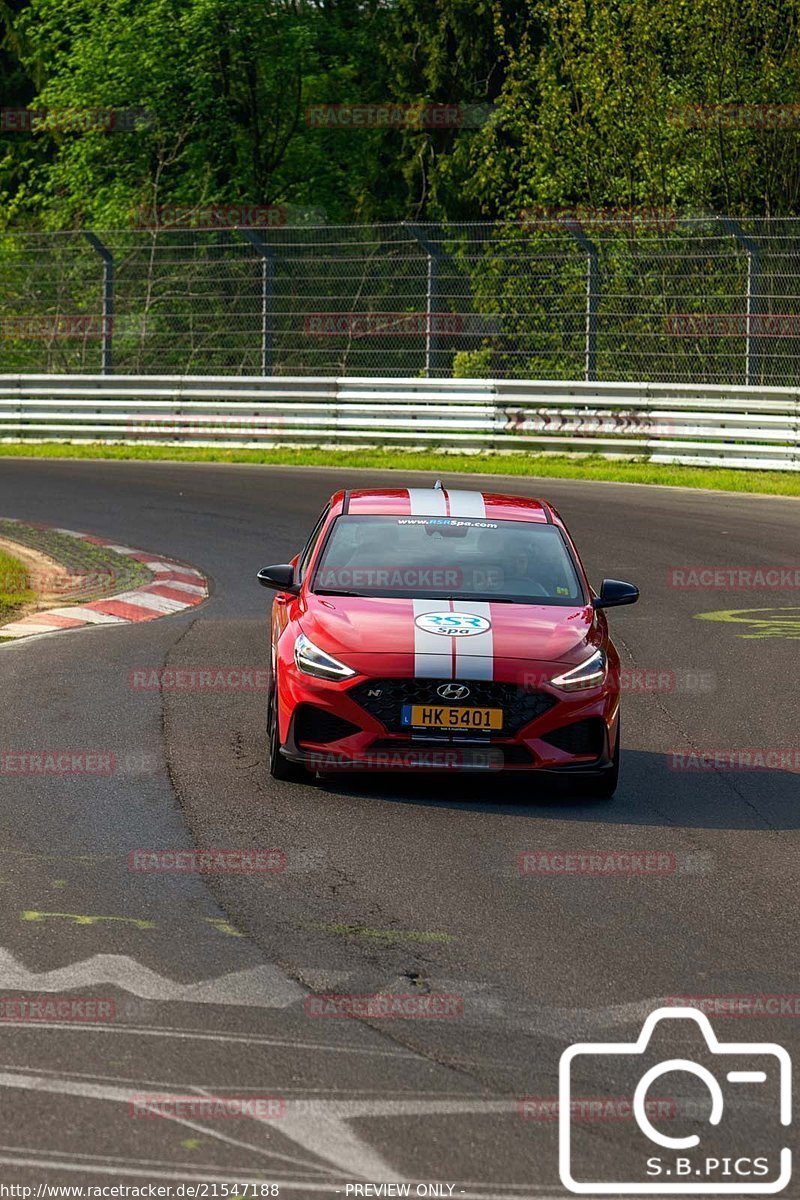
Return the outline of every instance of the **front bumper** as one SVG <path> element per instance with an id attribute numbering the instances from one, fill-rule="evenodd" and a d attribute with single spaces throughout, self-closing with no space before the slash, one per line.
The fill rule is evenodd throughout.
<path id="1" fill-rule="evenodd" d="M 435 689 L 443 680 L 358 675 L 347 681 L 328 682 L 303 674 L 291 660 L 280 664 L 278 697 L 280 737 L 284 755 L 293 762 L 323 773 L 370 771 L 518 771 L 554 775 L 596 775 L 611 766 L 618 722 L 619 690 L 610 680 L 589 690 L 566 694 L 542 682 L 542 665 L 506 663 L 496 666 L 493 681 L 457 680 L 471 687 L 470 703 L 491 703 L 491 689 L 495 689 L 505 712 L 514 714 L 498 734 L 400 729 L 400 699 L 428 696 L 428 702 L 441 704 Z M 558 664 L 549 664 L 552 676 L 558 673 Z M 387 697 L 387 683 L 393 686 Z"/>

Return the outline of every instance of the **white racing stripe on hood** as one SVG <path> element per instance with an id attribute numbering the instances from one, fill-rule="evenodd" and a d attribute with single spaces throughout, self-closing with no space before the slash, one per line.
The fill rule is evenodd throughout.
<path id="1" fill-rule="evenodd" d="M 455 677 L 464 679 L 489 680 L 494 679 L 494 660 L 490 605 L 484 602 L 473 602 L 466 600 L 453 602 L 453 612 L 462 612 L 484 617 L 490 622 L 490 627 L 485 632 L 472 636 L 455 639 L 456 666 Z M 451 517 L 486 519 L 485 501 L 482 492 L 448 489 L 447 493 Z"/>
<path id="2" fill-rule="evenodd" d="M 453 602 L 453 612 L 484 617 L 490 622 L 489 628 L 484 632 L 474 635 L 455 638 L 455 679 L 492 680 L 494 677 L 494 655 L 490 603 L 466 601 L 460 602 Z"/>
<path id="3" fill-rule="evenodd" d="M 452 654 L 449 639 L 423 630 L 416 623 L 416 618 L 423 615 L 447 610 L 449 602 L 441 600 L 413 600 L 414 632 L 414 675 L 418 678 L 452 678 Z M 417 516 L 447 516 L 445 495 L 442 489 L 408 488 L 411 514 Z"/>
<path id="4" fill-rule="evenodd" d="M 464 490 L 447 490 L 446 492 L 449 503 L 450 515 L 455 517 L 486 518 L 486 511 L 483 493 Z"/>
<path id="5" fill-rule="evenodd" d="M 431 633 L 420 628 L 416 623 L 416 618 L 426 614 L 448 611 L 448 602 L 441 600 L 413 600 L 414 628 L 414 675 L 419 678 L 452 678 L 452 662 L 451 639 L 438 634 Z"/>
<path id="6" fill-rule="evenodd" d="M 446 516 L 447 512 L 445 496 L 444 492 L 440 489 L 408 488 L 411 515 L 418 516 Z"/>

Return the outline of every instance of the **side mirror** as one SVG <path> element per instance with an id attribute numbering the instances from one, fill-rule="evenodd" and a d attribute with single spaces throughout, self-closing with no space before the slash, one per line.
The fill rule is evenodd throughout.
<path id="1" fill-rule="evenodd" d="M 597 609 L 633 604 L 639 599 L 640 593 L 636 586 L 626 582 L 606 578 L 602 583 L 600 595 L 593 599 L 592 604 Z"/>
<path id="2" fill-rule="evenodd" d="M 290 564 L 281 564 L 265 567 L 259 571 L 257 577 L 259 583 L 263 586 L 277 591 L 298 594 L 300 586 L 295 583 L 294 567 Z"/>

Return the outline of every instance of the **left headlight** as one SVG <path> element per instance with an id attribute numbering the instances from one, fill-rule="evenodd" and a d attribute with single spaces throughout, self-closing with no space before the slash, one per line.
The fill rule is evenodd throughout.
<path id="1" fill-rule="evenodd" d="M 319 648 L 309 639 L 304 634 L 300 633 L 295 641 L 294 650 L 294 661 L 299 670 L 312 676 L 328 680 L 339 680 L 355 676 L 356 672 Z"/>
<path id="2" fill-rule="evenodd" d="M 552 685 L 564 691 L 576 691 L 596 687 L 603 683 L 606 677 L 607 667 L 606 654 L 602 650 L 598 650 L 584 662 L 561 675 L 550 680 Z"/>

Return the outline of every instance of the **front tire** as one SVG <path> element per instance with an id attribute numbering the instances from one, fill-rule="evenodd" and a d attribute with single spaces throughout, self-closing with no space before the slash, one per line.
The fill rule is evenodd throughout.
<path id="1" fill-rule="evenodd" d="M 279 725 L 277 713 L 277 685 L 274 677 L 268 699 L 267 726 L 268 750 L 268 766 L 270 777 L 282 782 L 297 782 L 308 781 L 308 774 L 300 765 L 290 762 L 281 752 L 281 744 L 279 738 Z"/>

